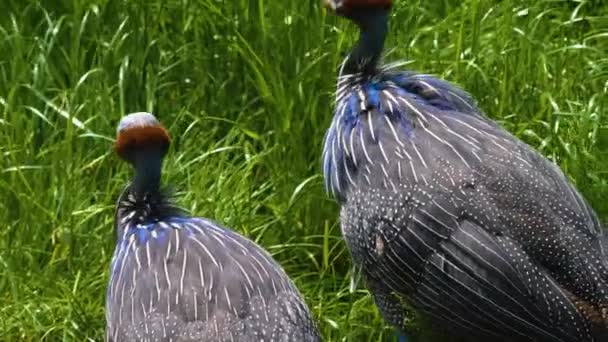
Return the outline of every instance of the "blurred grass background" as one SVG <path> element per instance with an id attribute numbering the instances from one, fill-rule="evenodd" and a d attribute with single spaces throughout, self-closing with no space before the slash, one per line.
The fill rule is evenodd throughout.
<path id="1" fill-rule="evenodd" d="M 391 341 L 394 330 L 385 326 L 362 285 L 351 282 L 351 263 L 337 224 L 337 206 L 325 195 L 319 168 L 323 136 L 331 118 L 335 70 L 357 35 L 354 27 L 321 11 L 320 0 L 131 0 L 4 0 L 0 1 L 0 263 L 0 341 L 76 341 L 103 339 L 105 286 L 113 244 L 112 228 L 114 201 L 130 177 L 130 169 L 111 152 L 115 129 L 121 115 L 135 111 L 153 111 L 172 133 L 173 144 L 165 166 L 165 181 L 178 189 L 181 204 L 195 214 L 216 219 L 264 245 L 282 263 L 306 297 L 328 341 Z M 397 1 L 392 19 L 387 60 L 405 59 L 411 61 L 408 68 L 434 74 L 459 84 L 472 93 L 486 113 L 560 165 L 595 208 L 604 223 L 608 219 L 608 3 L 601 1 L 440 0 L 436 1 Z"/>

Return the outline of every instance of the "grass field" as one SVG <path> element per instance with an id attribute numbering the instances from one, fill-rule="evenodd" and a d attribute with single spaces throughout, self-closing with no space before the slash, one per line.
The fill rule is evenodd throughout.
<path id="1" fill-rule="evenodd" d="M 320 170 L 322 140 L 331 118 L 336 68 L 356 36 L 356 30 L 344 21 L 325 15 L 318 0 L 132 0 L 70 0 L 38 1 L 4 0 L 0 1 L 0 273 L 0 341 L 81 341 L 102 339 L 104 324 L 104 296 L 113 244 L 112 224 L 115 200 L 132 173 L 111 151 L 116 126 L 121 116 L 132 111 L 153 111 L 172 133 L 173 144 L 164 169 L 164 180 L 178 191 L 180 203 L 194 214 L 216 219 L 262 244 L 282 263 L 306 297 L 327 341 L 391 341 L 394 330 L 385 326 L 361 283 L 351 282 L 351 263 L 337 223 L 337 206 L 324 192 Z M 486 113 L 560 165 L 595 208 L 604 223 L 608 218 L 608 3 L 598 1 L 440 0 L 436 1 L 398 1 L 392 19 L 387 60 L 411 60 L 408 68 L 434 74 L 459 84 L 472 93 Z"/>

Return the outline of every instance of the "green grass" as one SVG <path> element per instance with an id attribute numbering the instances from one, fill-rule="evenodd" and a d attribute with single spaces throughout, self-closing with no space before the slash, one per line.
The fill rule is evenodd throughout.
<path id="1" fill-rule="evenodd" d="M 319 0 L 266 1 L 262 0 L 167 0 L 163 1 L 77 0 L 32 1 L 2 0 L 0 8 L 0 128 L 0 341 L 101 340 L 104 326 L 104 296 L 113 244 L 112 225 L 115 198 L 129 179 L 131 170 L 111 152 L 116 124 L 125 112 L 154 111 L 172 132 L 173 144 L 165 166 L 165 181 L 178 189 L 181 204 L 197 215 L 214 218 L 264 245 L 284 266 L 305 295 L 328 341 L 390 341 L 394 332 L 384 324 L 361 283 L 352 285 L 350 257 L 340 237 L 336 204 L 325 195 L 320 174 L 320 157 L 324 132 L 330 123 L 336 67 L 355 38 L 356 30 L 345 22 L 323 14 Z M 458 83 L 473 94 L 488 115 L 559 164 L 607 223 L 608 217 L 608 4 L 597 1 L 444 0 L 440 1 L 401 1 L 396 5 L 388 47 L 394 48 L 387 59 L 410 59 L 409 68 L 431 73 Z"/>

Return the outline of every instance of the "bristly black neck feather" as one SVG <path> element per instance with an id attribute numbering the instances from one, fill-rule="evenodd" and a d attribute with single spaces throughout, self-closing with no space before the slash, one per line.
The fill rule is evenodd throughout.
<path id="1" fill-rule="evenodd" d="M 377 66 L 383 50 L 384 44 L 388 31 L 388 22 L 389 10 L 385 9 L 368 9 L 364 10 L 356 10 L 350 17 L 358 26 L 360 30 L 360 35 L 359 40 L 347 58 L 341 74 L 356 74 L 360 73 L 367 74 L 372 74 L 377 72 Z"/>
<path id="2" fill-rule="evenodd" d="M 146 224 L 154 222 L 162 221 L 169 217 L 182 216 L 188 216 L 185 210 L 177 206 L 174 200 L 174 192 L 170 189 L 159 189 L 153 192 L 142 193 L 135 191 L 133 182 L 123 191 L 118 200 L 115 220 L 116 224 L 116 233 L 119 240 L 122 236 L 122 230 L 129 225 Z"/>

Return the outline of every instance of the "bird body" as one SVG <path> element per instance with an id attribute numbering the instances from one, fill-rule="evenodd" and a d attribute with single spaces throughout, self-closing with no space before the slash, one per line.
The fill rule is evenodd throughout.
<path id="1" fill-rule="evenodd" d="M 368 288 L 385 319 L 394 326 L 406 331 L 406 307 L 410 305 L 450 330 L 453 335 L 478 341 L 602 341 L 608 338 L 608 259 L 601 244 L 602 232 L 595 213 L 556 166 L 482 114 L 470 95 L 452 84 L 430 76 L 399 70 L 399 65 L 378 66 L 377 61 L 382 48 L 376 41 L 383 41 L 389 1 L 328 1 L 332 9 L 357 23 L 362 31 L 360 40 L 343 65 L 338 79 L 335 116 L 326 136 L 323 165 L 327 189 L 339 200 L 342 232 L 356 264 L 360 265 Z"/>
<path id="2" fill-rule="evenodd" d="M 168 196 L 158 189 L 160 163 L 156 160 L 166 152 L 162 130 L 147 134 L 141 128 L 149 129 L 160 125 L 150 113 L 136 113 L 123 119 L 127 127 L 119 127 L 117 150 L 122 157 L 133 162 L 136 167 L 136 177 L 118 199 L 115 224 L 117 241 L 112 263 L 106 303 L 106 340 L 115 342 L 126 341 L 321 341 L 310 312 L 295 286 L 280 266 L 267 252 L 250 240 L 210 220 L 189 216 L 173 205 Z M 142 176 L 138 164 L 147 166 Z"/>

